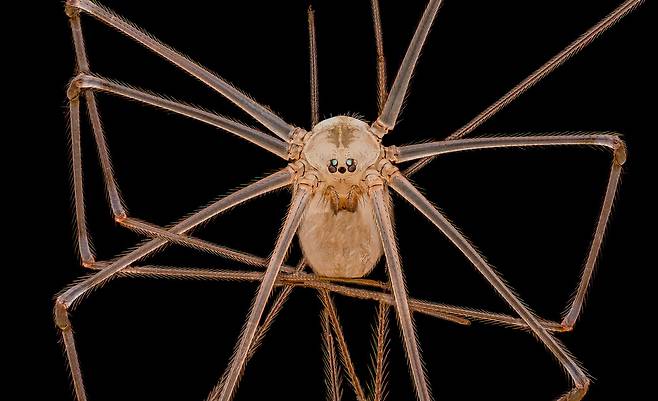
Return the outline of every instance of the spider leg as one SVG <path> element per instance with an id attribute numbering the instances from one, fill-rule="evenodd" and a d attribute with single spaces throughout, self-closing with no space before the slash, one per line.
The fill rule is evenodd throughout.
<path id="1" fill-rule="evenodd" d="M 83 266 L 89 266 L 94 263 L 95 258 L 86 226 L 86 220 L 84 200 L 83 185 L 80 121 L 80 104 L 79 91 L 69 89 L 68 94 L 70 111 L 73 182 L 76 216 L 78 245 Z M 93 93 L 85 93 L 84 96 L 86 100 L 101 164 L 106 190 L 114 216 L 122 216 L 126 214 L 114 176 L 112 166 L 99 115 L 95 98 Z M 89 64 L 85 49 L 79 13 L 67 12 L 72 33 L 76 56 L 76 68 L 78 73 L 89 73 Z"/>
<path id="2" fill-rule="evenodd" d="M 447 137 L 447 140 L 453 140 L 462 138 L 470 133 L 486 121 L 552 72 L 565 62 L 591 43 L 595 39 L 614 25 L 643 2 L 643 0 L 626 0 L 620 6 L 582 35 L 513 88 L 507 93 L 461 128 Z M 409 177 L 432 161 L 434 156 L 430 156 L 418 161 L 405 171 L 405 176 Z"/>
<path id="3" fill-rule="evenodd" d="M 497 273 L 484 259 L 467 239 L 399 172 L 393 174 L 390 180 L 390 186 L 430 220 L 434 224 L 452 241 L 494 288 L 499 295 L 505 300 L 526 323 L 535 335 L 557 359 L 567 372 L 576 386 L 568 393 L 559 399 L 561 401 L 578 401 L 586 394 L 590 381 L 586 374 L 575 359 L 556 338 L 545 329 L 535 315 L 519 298 Z"/>
<path id="4" fill-rule="evenodd" d="M 300 182 L 293 199 L 282 229 L 255 298 L 246 323 L 244 327 L 237 346 L 226 373 L 220 382 L 210 393 L 208 400 L 217 400 L 228 401 L 232 397 L 243 369 L 248 353 L 255 336 L 261 318 L 287 251 L 299 224 L 304 210 L 314 185 Z"/>
<path id="5" fill-rule="evenodd" d="M 584 268 L 582 272 L 578 287 L 570 306 L 562 322 L 563 330 L 568 331 L 572 329 L 579 316 L 596 263 L 619 182 L 622 166 L 626 159 L 626 148 L 624 143 L 618 135 L 612 134 L 595 134 L 530 136 L 524 137 L 506 137 L 466 139 L 434 142 L 422 144 L 398 147 L 398 161 L 402 162 L 420 158 L 432 157 L 441 154 L 466 150 L 505 147 L 572 145 L 586 145 L 603 146 L 612 149 L 614 153 L 610 174 L 597 224 Z"/>
<path id="6" fill-rule="evenodd" d="M 249 361 L 257 349 L 262 343 L 267 332 L 271 326 L 289 297 L 294 287 L 293 285 L 284 285 L 283 287 L 274 299 L 267 315 L 260 324 L 253 341 L 245 363 Z M 301 272 L 306 267 L 306 261 L 302 259 L 295 269 L 295 273 Z"/>
<path id="7" fill-rule="evenodd" d="M 318 293 L 324 307 L 323 313 L 325 313 L 328 317 L 336 337 L 335 339 L 337 343 L 343 364 L 343 366 L 349 378 L 357 399 L 359 401 L 366 401 L 365 393 L 356 372 L 345 338 L 337 311 L 334 303 L 328 290 L 324 289 L 320 289 Z"/>
<path id="8" fill-rule="evenodd" d="M 317 46 L 315 24 L 315 16 L 311 5 L 310 4 L 307 11 L 308 25 L 310 56 L 310 82 L 311 104 L 311 117 L 312 127 L 319 123 L 319 101 L 318 78 Z"/>
<path id="9" fill-rule="evenodd" d="M 383 44 L 383 39 L 379 1 L 380 0 L 371 0 L 371 6 L 374 30 L 377 55 L 377 88 L 378 108 L 378 112 L 381 113 L 387 98 L 387 75 Z"/>
<path id="10" fill-rule="evenodd" d="M 386 391 L 386 385 L 385 381 L 387 375 L 386 371 L 387 367 L 388 328 L 389 312 L 390 307 L 384 302 L 379 302 L 378 307 L 376 329 L 376 334 L 374 337 L 373 377 L 372 378 L 372 401 L 383 401 Z"/>
<path id="11" fill-rule="evenodd" d="M 122 201 L 114 175 L 111 161 L 94 94 L 91 90 L 83 90 L 91 86 L 110 91 L 114 89 L 119 94 L 176 111 L 204 120 L 240 135 L 243 135 L 286 158 L 287 148 L 285 143 L 241 125 L 202 111 L 129 88 L 120 86 L 96 77 L 89 75 L 89 64 L 86 54 L 79 14 L 67 8 L 76 54 L 78 77 L 72 81 L 68 91 L 71 127 L 71 145 L 73 178 L 78 244 L 83 266 L 90 267 L 95 260 L 89 234 L 86 227 L 83 182 L 80 122 L 80 97 L 84 96 L 86 100 L 103 174 L 106 190 L 114 217 L 118 222 L 127 217 L 127 213 Z"/>
<path id="12" fill-rule="evenodd" d="M 109 26 L 116 29 L 188 73 L 218 92 L 239 107 L 266 127 L 281 139 L 288 140 L 294 128 L 268 109 L 260 104 L 213 73 L 170 47 L 164 44 L 147 33 L 103 6 L 98 5 L 88 0 L 68 0 L 66 4 L 66 11 L 72 19 L 76 18 L 79 27 L 78 12 L 83 11 Z"/>
<path id="13" fill-rule="evenodd" d="M 168 241 L 158 238 L 149 241 L 111 263 L 100 271 L 88 277 L 67 289 L 56 297 L 54 310 L 55 322 L 61 332 L 71 372 L 78 401 L 86 401 L 86 396 L 79 361 L 75 345 L 69 314 L 74 308 L 76 303 L 81 301 L 86 294 L 109 280 L 132 263 L 147 256 L 165 245 Z M 284 169 L 233 193 L 223 198 L 180 222 L 172 228 L 173 232 L 182 233 L 191 229 L 218 214 L 247 200 L 290 184 L 292 180 L 292 174 L 289 169 Z"/>
<path id="14" fill-rule="evenodd" d="M 399 69 L 385 103 L 382 111 L 377 119 L 372 125 L 372 130 L 378 137 L 382 137 L 395 126 L 416 64 L 425 41 L 438 10 L 442 3 L 442 0 L 430 0 L 419 23 Z"/>
<path id="15" fill-rule="evenodd" d="M 375 174 L 366 175 L 366 181 L 369 187 L 369 194 L 373 205 L 376 222 L 379 229 L 387 264 L 389 277 L 398 318 L 401 329 L 408 361 L 411 370 L 418 400 L 428 401 L 432 399 L 427 381 L 411 312 L 406 288 L 396 243 L 389 207 L 384 197 L 383 181 L 376 172 Z"/>
<path id="16" fill-rule="evenodd" d="M 261 281 L 263 276 L 262 272 L 250 271 L 215 269 L 201 269 L 197 268 L 147 265 L 132 265 L 125 268 L 117 274 L 121 277 L 133 277 L 179 279 L 223 281 Z M 470 324 L 468 319 L 513 328 L 527 330 L 528 326 L 523 320 L 508 315 L 474 309 L 443 304 L 410 298 L 409 304 L 412 311 L 466 326 Z M 324 289 L 340 295 L 352 298 L 375 301 L 389 305 L 394 305 L 395 301 L 390 293 L 338 284 L 307 273 L 280 273 L 275 285 L 279 286 L 288 285 L 299 287 L 317 289 Z M 540 319 L 540 323 L 550 332 L 561 332 L 563 328 L 560 323 Z M 97 262 L 91 268 L 95 270 L 101 270 L 110 265 L 104 262 Z"/>
<path id="17" fill-rule="evenodd" d="M 327 389 L 327 401 L 340 401 L 342 398 L 342 383 L 335 348 L 335 340 L 332 333 L 330 319 L 328 310 L 325 308 L 321 313 L 322 333 L 325 368 L 325 381 Z"/>
<path id="18" fill-rule="evenodd" d="M 104 78 L 80 72 L 71 83 L 69 93 L 75 96 L 80 90 L 98 91 L 110 93 L 173 112 L 214 126 L 232 133 L 269 151 L 288 161 L 288 151 L 289 145 L 285 142 L 257 130 L 218 115 L 189 105 L 166 99 L 148 92 L 140 90 L 111 81 Z"/>

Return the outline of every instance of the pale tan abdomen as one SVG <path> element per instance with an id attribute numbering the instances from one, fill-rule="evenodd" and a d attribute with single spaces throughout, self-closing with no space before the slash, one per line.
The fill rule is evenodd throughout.
<path id="1" fill-rule="evenodd" d="M 335 214 L 324 198 L 320 194 L 319 190 L 309 204 L 300 225 L 298 234 L 303 253 L 312 269 L 318 275 L 331 277 L 352 278 L 362 277 L 368 274 L 380 258 L 383 252 L 376 223 L 369 207 L 360 203 L 354 212 L 343 210 Z M 361 197 L 361 203 L 366 200 Z"/>

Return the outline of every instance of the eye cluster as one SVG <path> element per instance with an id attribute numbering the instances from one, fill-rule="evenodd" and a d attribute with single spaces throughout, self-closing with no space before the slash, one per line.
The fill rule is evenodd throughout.
<path id="1" fill-rule="evenodd" d="M 356 170 L 356 166 L 357 164 L 356 160 L 352 159 L 353 158 L 349 158 L 344 162 L 347 167 L 343 166 L 338 166 L 339 163 L 337 159 L 332 159 L 329 161 L 328 170 L 331 173 L 336 173 L 337 171 L 342 174 L 346 172 L 346 171 L 353 172 Z"/>

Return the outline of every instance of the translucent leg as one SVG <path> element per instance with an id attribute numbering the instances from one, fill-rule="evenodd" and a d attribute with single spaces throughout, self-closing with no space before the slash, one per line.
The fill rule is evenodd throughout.
<path id="1" fill-rule="evenodd" d="M 436 14 L 443 0 L 430 0 L 419 23 L 414 35 L 408 48 L 385 104 L 381 113 L 377 120 L 373 124 L 372 128 L 376 135 L 381 137 L 394 127 L 397 121 L 399 113 L 418 59 L 422 48 Z"/>
<path id="2" fill-rule="evenodd" d="M 322 312 L 321 323 L 322 321 L 322 331 L 325 371 L 325 382 L 327 389 L 327 401 L 341 401 L 342 397 L 342 384 L 338 359 L 335 349 L 335 341 L 332 333 L 329 312 L 326 308 Z"/>
<path id="3" fill-rule="evenodd" d="M 377 57 L 377 87 L 378 109 L 379 114 L 383 111 L 387 96 L 387 76 L 386 63 L 384 54 L 383 39 L 380 10 L 379 4 L 379 0 L 371 0 L 371 5 L 375 38 Z"/>
<path id="4" fill-rule="evenodd" d="M 80 102 L 79 91 L 69 90 L 67 94 L 69 99 L 70 109 L 73 186 L 74 192 L 78 243 L 83 266 L 91 266 L 94 262 L 94 255 L 86 225 L 86 221 L 83 188 L 82 157 L 80 142 L 81 138 L 80 125 Z M 125 210 L 114 178 L 112 166 L 93 93 L 87 93 L 85 96 L 101 164 L 106 190 L 114 216 L 125 216 Z M 78 73 L 89 73 L 89 65 L 84 44 L 80 19 L 78 13 L 68 10 L 69 19 L 76 55 L 76 68 Z"/>
<path id="5" fill-rule="evenodd" d="M 86 218 L 84 198 L 82 162 L 80 128 L 80 111 L 79 98 L 70 99 L 71 143 L 72 169 L 76 222 L 78 245 L 81 260 L 83 265 L 89 265 L 93 264 L 95 259 L 86 225 Z"/>
<path id="6" fill-rule="evenodd" d="M 620 20 L 643 2 L 643 0 L 626 0 L 620 6 L 589 30 L 582 35 L 513 88 L 502 97 L 461 128 L 449 136 L 448 140 L 460 139 L 466 136 L 509 104 L 530 88 L 536 84 L 553 71 L 588 45 L 595 39 L 610 28 Z M 404 172 L 407 178 L 428 164 L 434 157 L 427 157 L 415 163 Z"/>
<path id="7" fill-rule="evenodd" d="M 149 265 L 139 266 L 132 265 L 125 268 L 117 274 L 122 277 L 144 277 L 174 279 L 207 280 L 220 281 L 261 281 L 263 276 L 263 272 L 214 269 L 202 269 L 186 267 L 156 266 Z M 409 306 L 412 311 L 455 323 L 463 325 L 470 325 L 470 319 L 486 323 L 519 329 L 527 330 L 528 326 L 521 319 L 503 314 L 437 303 L 411 298 L 409 298 Z M 376 301 L 390 305 L 394 305 L 394 300 L 390 293 L 348 286 L 335 283 L 312 274 L 300 273 L 295 274 L 291 273 L 281 273 L 276 282 L 276 286 L 287 285 L 317 289 L 323 289 L 344 296 L 359 299 Z M 541 319 L 540 323 L 549 331 L 554 332 L 564 331 L 560 323 Z M 101 270 L 110 265 L 98 261 L 91 269 Z M 288 266 L 288 269 L 294 270 L 294 268 Z"/>
<path id="8" fill-rule="evenodd" d="M 243 370 L 246 359 L 267 302 L 272 290 L 290 244 L 300 222 L 305 207 L 310 196 L 311 190 L 307 185 L 299 185 L 293 199 L 287 216 L 271 257 L 266 271 L 260 285 L 239 341 L 226 374 L 221 381 L 209 395 L 208 400 L 216 400 L 227 401 L 231 399 Z"/>
<path id="9" fill-rule="evenodd" d="M 624 146 L 621 139 L 617 134 L 577 133 L 572 135 L 549 135 L 485 138 L 463 139 L 447 141 L 438 141 L 397 147 L 397 162 L 404 162 L 426 157 L 469 150 L 516 147 L 563 146 L 603 146 L 614 150 Z"/>
<path id="10" fill-rule="evenodd" d="M 87 401 L 78 357 L 76 350 L 69 314 L 76 303 L 81 301 L 83 296 L 110 279 L 136 261 L 149 255 L 166 244 L 166 240 L 154 239 L 149 241 L 127 254 L 119 258 L 100 271 L 70 287 L 64 291 L 56 298 L 54 311 L 56 323 L 62 334 L 77 397 L 78 401 Z M 255 197 L 292 183 L 292 173 L 287 169 L 271 175 L 223 198 L 182 221 L 170 230 L 177 233 L 183 233 L 191 229 L 218 214 L 236 205 Z"/>
<path id="11" fill-rule="evenodd" d="M 324 308 L 324 313 L 326 313 L 333 328 L 338 346 L 342 362 L 358 401 L 366 401 L 365 393 L 356 372 L 344 335 L 338 314 L 334 303 L 327 289 L 322 289 L 318 292 Z"/>
<path id="12" fill-rule="evenodd" d="M 428 401 L 432 399 L 426 377 L 419 346 L 417 340 L 415 328 L 410 309 L 409 302 L 393 229 L 390 213 L 384 199 L 383 186 L 379 185 L 371 188 L 370 193 L 382 242 L 398 318 L 402 333 L 407 357 L 413 377 L 417 396 L 420 401 Z"/>
<path id="13" fill-rule="evenodd" d="M 315 14 L 310 4 L 307 12 L 308 20 L 309 39 L 310 53 L 310 73 L 311 111 L 311 115 L 312 127 L 319 123 L 319 101 L 318 78 L 317 47 L 315 24 Z"/>
<path id="14" fill-rule="evenodd" d="M 374 352 L 373 363 L 374 367 L 373 371 L 372 396 L 372 401 L 383 401 L 386 391 L 386 379 L 388 344 L 388 331 L 389 311 L 390 307 L 385 302 L 379 302 L 378 307 L 377 320 L 374 341 Z"/>
<path id="15" fill-rule="evenodd" d="M 624 143 L 618 135 L 610 134 L 580 134 L 576 135 L 553 135 L 539 136 L 462 139 L 404 146 L 398 148 L 399 154 L 398 161 L 402 162 L 424 157 L 466 150 L 506 147 L 533 146 L 576 145 L 605 146 L 614 151 L 610 175 L 594 235 L 577 290 L 562 323 L 564 331 L 571 330 L 577 320 L 583 305 L 600 250 L 605 231 L 618 185 L 622 167 L 626 160 L 626 148 Z"/>
<path id="16" fill-rule="evenodd" d="M 275 114 L 223 80 L 216 75 L 175 50 L 164 44 L 147 33 L 106 8 L 98 5 L 88 0 L 68 0 L 66 4 L 70 14 L 74 13 L 79 10 L 83 11 L 111 27 L 116 29 L 188 73 L 215 90 L 235 104 L 261 123 L 282 139 L 288 140 L 294 127 L 288 124 Z"/>
<path id="17" fill-rule="evenodd" d="M 484 259 L 464 236 L 403 176 L 398 173 L 391 178 L 390 185 L 393 189 L 406 199 L 442 231 L 460 250 L 486 279 L 500 296 L 505 300 L 526 323 L 535 335 L 556 358 L 569 374 L 575 385 L 574 389 L 560 400 L 580 400 L 587 390 L 590 381 L 583 369 L 558 340 L 545 329 L 532 311 L 524 304 L 507 284 L 502 280 L 498 274 Z"/>
<path id="18" fill-rule="evenodd" d="M 131 99 L 179 114 L 214 126 L 232 133 L 287 160 L 289 145 L 285 142 L 252 128 L 213 113 L 181 103 L 169 100 L 159 96 L 127 86 L 93 75 L 81 73 L 71 83 L 73 91 L 88 89 L 110 93 Z"/>

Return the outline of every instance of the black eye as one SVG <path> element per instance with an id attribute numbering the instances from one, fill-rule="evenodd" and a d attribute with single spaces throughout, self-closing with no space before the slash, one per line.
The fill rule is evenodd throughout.
<path id="1" fill-rule="evenodd" d="M 329 172 L 334 173 L 337 171 L 337 167 L 338 161 L 337 159 L 331 159 L 328 168 Z"/>
<path id="2" fill-rule="evenodd" d="M 354 172 L 356 168 L 356 164 L 357 164 L 355 160 L 350 158 L 350 159 L 345 160 L 348 167 L 348 171 L 350 172 Z"/>

